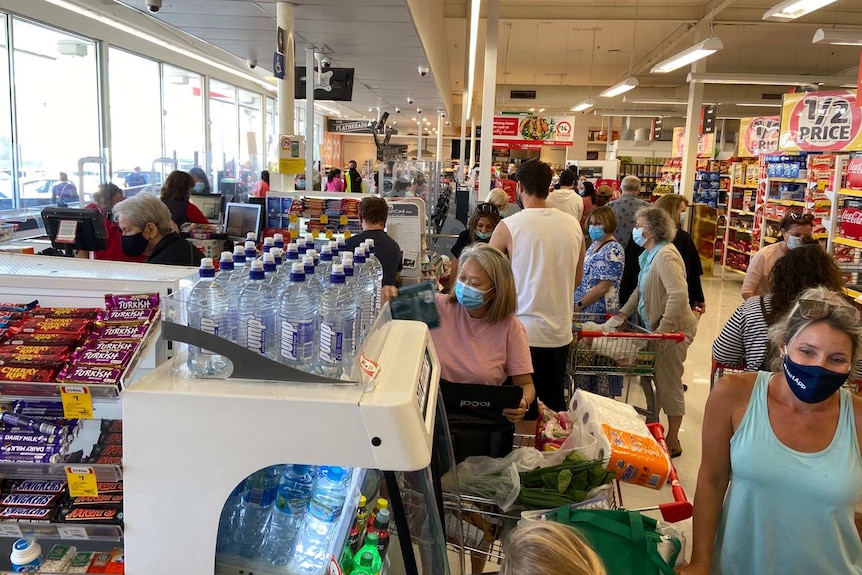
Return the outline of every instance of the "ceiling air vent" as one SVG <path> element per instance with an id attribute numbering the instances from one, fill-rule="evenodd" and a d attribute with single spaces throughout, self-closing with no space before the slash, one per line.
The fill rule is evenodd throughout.
<path id="1" fill-rule="evenodd" d="M 762 95 L 762 99 L 765 100 L 782 100 L 783 94 L 763 93 Z"/>
<path id="2" fill-rule="evenodd" d="M 536 99 L 536 90 L 511 90 L 510 93 L 510 99 L 532 100 Z"/>

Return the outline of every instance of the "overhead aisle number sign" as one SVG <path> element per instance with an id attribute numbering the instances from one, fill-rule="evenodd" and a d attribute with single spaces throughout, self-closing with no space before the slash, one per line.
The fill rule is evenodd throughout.
<path id="1" fill-rule="evenodd" d="M 779 142 L 779 150 L 785 152 L 862 151 L 862 110 L 856 98 L 856 90 L 842 90 L 805 93 L 801 94 L 785 94 L 783 101 Z"/>

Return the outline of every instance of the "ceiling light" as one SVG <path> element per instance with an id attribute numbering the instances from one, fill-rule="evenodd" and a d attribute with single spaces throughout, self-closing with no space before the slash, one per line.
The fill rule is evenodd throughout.
<path id="1" fill-rule="evenodd" d="M 468 75 L 467 98 L 466 119 L 470 119 L 473 97 L 475 75 L 478 32 L 481 0 L 471 0 L 470 26 Z"/>
<path id="2" fill-rule="evenodd" d="M 667 59 L 652 67 L 650 73 L 668 73 L 706 57 L 723 48 L 723 43 L 718 37 L 711 37 Z"/>
<path id="3" fill-rule="evenodd" d="M 609 98 L 616 97 L 637 87 L 639 83 L 637 79 L 633 77 L 631 77 L 607 89 L 600 93 L 599 97 Z"/>
<path id="4" fill-rule="evenodd" d="M 785 0 L 766 11 L 762 18 L 763 20 L 767 20 L 783 22 L 791 21 L 828 5 L 837 0 Z"/>
<path id="5" fill-rule="evenodd" d="M 528 111 L 532 113 L 533 112 L 535 112 L 535 108 L 533 107 L 529 108 Z"/>
<path id="6" fill-rule="evenodd" d="M 414 117 L 413 116 L 412 121 L 416 122 L 418 120 L 416 119 L 418 118 Z"/>
<path id="7" fill-rule="evenodd" d="M 340 110 L 325 105 L 321 103 L 317 102 L 315 102 L 314 106 L 320 110 L 321 110 L 329 113 L 338 115 Z"/>
<path id="8" fill-rule="evenodd" d="M 858 30 L 826 29 L 820 28 L 815 32 L 812 43 L 817 44 L 842 45 L 845 46 L 862 46 L 862 31 Z"/>
<path id="9" fill-rule="evenodd" d="M 545 110 L 545 108 L 540 108 L 539 111 L 539 113 L 543 113 Z"/>
<path id="10" fill-rule="evenodd" d="M 595 104 L 594 100 L 588 99 L 571 108 L 571 111 L 576 112 L 582 112 L 592 108 Z"/>
<path id="11" fill-rule="evenodd" d="M 789 75 L 738 74 L 722 73 L 688 73 L 687 82 L 710 84 L 741 85 L 776 85 L 797 86 L 820 85 L 854 88 L 857 86 L 857 78 L 853 77 L 821 76 Z"/>

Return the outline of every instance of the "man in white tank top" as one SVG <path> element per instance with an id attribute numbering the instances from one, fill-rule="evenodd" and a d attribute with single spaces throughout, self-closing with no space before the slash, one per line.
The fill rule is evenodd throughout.
<path id="1" fill-rule="evenodd" d="M 572 340 L 572 320 L 574 304 L 574 291 L 581 281 L 585 250 L 583 234 L 578 219 L 547 204 L 552 171 L 548 164 L 535 160 L 522 163 L 517 171 L 518 189 L 524 209 L 500 222 L 494 230 L 490 244 L 505 253 L 511 262 L 518 298 L 516 315 L 526 328 L 534 367 L 533 379 L 538 397 L 550 408 L 558 411 L 566 409 L 564 391 L 569 346 Z M 524 420 L 536 420 L 537 408 L 534 402 Z"/>

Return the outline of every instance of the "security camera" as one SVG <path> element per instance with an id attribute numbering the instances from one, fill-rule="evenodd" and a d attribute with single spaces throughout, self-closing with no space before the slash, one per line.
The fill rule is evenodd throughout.
<path id="1" fill-rule="evenodd" d="M 255 69 L 257 65 L 257 60 L 253 58 L 249 58 L 248 60 L 247 58 L 247 64 L 250 69 Z"/>
<path id="2" fill-rule="evenodd" d="M 421 77 L 425 77 L 428 73 L 430 69 L 426 66 L 419 65 L 421 66 L 418 66 L 418 73 Z"/>
<path id="3" fill-rule="evenodd" d="M 443 110 L 442 112 L 441 110 L 440 115 L 442 118 L 446 118 L 446 114 Z"/>
<path id="4" fill-rule="evenodd" d="M 327 57 L 323 57 L 320 62 L 321 64 L 322 69 L 327 70 L 331 67 L 331 62 Z"/>
<path id="5" fill-rule="evenodd" d="M 145 0 L 145 5 L 148 10 L 153 13 L 159 12 L 162 6 L 162 0 Z"/>
<path id="6" fill-rule="evenodd" d="M 401 113 L 401 109 L 399 107 L 395 107 L 395 113 L 399 114 Z"/>
<path id="7" fill-rule="evenodd" d="M 408 96 L 406 102 L 407 100 L 407 104 L 413 104 L 414 100 L 412 97 Z"/>
<path id="8" fill-rule="evenodd" d="M 417 114 L 421 115 L 422 114 L 422 110 L 421 108 L 417 108 Z"/>

